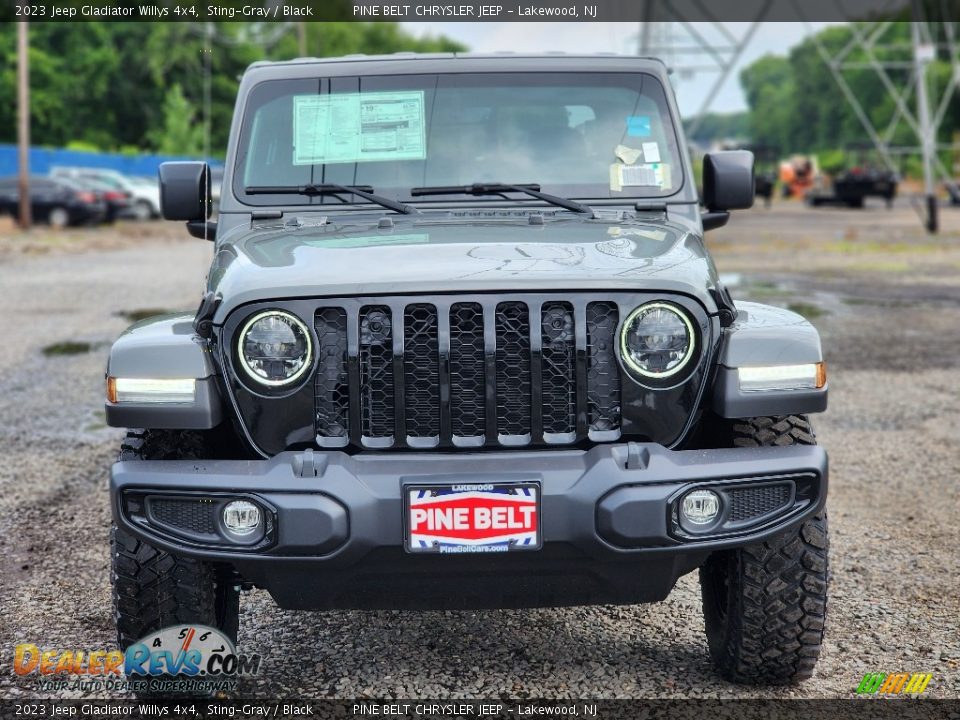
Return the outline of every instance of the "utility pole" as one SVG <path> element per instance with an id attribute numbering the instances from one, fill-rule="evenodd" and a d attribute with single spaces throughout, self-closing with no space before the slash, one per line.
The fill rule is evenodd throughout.
<path id="1" fill-rule="evenodd" d="M 28 22 L 19 22 L 18 29 L 17 55 L 18 59 L 17 71 L 18 89 L 18 179 L 19 201 L 19 220 L 21 228 L 28 230 L 32 224 L 29 179 L 30 113 L 29 94 L 28 41 Z"/>
<path id="2" fill-rule="evenodd" d="M 921 36 L 922 23 L 915 20 L 911 23 L 913 46 L 917 107 L 923 163 L 924 187 L 926 206 L 926 228 L 929 233 L 938 233 L 938 211 L 937 200 L 934 189 L 933 168 L 936 141 L 934 128 L 931 123 L 926 76 L 926 65 L 934 59 L 935 47 Z"/>

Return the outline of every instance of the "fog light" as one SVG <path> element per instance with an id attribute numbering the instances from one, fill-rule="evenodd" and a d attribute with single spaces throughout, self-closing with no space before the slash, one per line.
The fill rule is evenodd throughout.
<path id="1" fill-rule="evenodd" d="M 718 496 L 715 492 L 708 490 L 695 490 L 685 495 L 682 501 L 681 510 L 683 518 L 692 525 L 703 526 L 710 524 L 717 518 L 720 508 L 720 501 Z"/>
<path id="2" fill-rule="evenodd" d="M 256 531 L 260 524 L 261 518 L 260 509 L 252 503 L 240 500 L 230 502 L 223 508 L 223 521 L 226 528 L 231 532 L 239 536 L 246 536 Z"/>

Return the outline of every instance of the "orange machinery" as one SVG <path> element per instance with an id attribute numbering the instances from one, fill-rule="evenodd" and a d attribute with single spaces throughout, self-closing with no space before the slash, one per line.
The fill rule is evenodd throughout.
<path id="1" fill-rule="evenodd" d="M 780 180 L 782 184 L 784 197 L 793 197 L 803 199 L 814 186 L 816 180 L 820 174 L 815 156 L 795 155 L 781 162 L 779 172 Z"/>

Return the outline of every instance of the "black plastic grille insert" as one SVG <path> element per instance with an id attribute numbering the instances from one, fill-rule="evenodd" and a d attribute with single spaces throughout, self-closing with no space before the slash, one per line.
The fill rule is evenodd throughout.
<path id="1" fill-rule="evenodd" d="M 616 440 L 620 434 L 621 379 L 615 348 L 619 314 L 617 302 L 544 297 L 494 301 L 431 297 L 429 302 L 413 302 L 398 298 L 370 301 L 328 301 L 316 309 L 317 367 L 314 383 L 316 434 L 320 447 L 448 447 L 521 446 L 531 444 L 570 444 L 589 438 L 596 441 Z"/>

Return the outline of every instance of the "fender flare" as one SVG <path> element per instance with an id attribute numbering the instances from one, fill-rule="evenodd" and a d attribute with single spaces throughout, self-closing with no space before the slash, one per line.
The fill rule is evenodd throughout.
<path id="1" fill-rule="evenodd" d="M 739 418 L 776 415 L 807 414 L 826 411 L 828 386 L 817 389 L 774 390 L 759 392 L 741 392 L 739 385 L 738 368 L 752 366 L 778 366 L 822 363 L 823 359 L 820 337 L 815 327 L 799 314 L 785 309 L 751 302 L 737 302 L 737 319 L 723 334 L 711 406 L 717 415 L 726 418 Z"/>
<path id="2" fill-rule="evenodd" d="M 198 336 L 193 326 L 194 314 L 182 313 L 148 318 L 129 327 L 112 345 L 108 358 L 106 373 L 107 378 L 195 379 L 195 395 L 192 403 L 114 403 L 107 400 L 105 406 L 107 424 L 114 427 L 164 429 L 209 429 L 217 426 L 223 418 L 223 404 L 217 384 L 217 366 L 206 340 Z"/>

